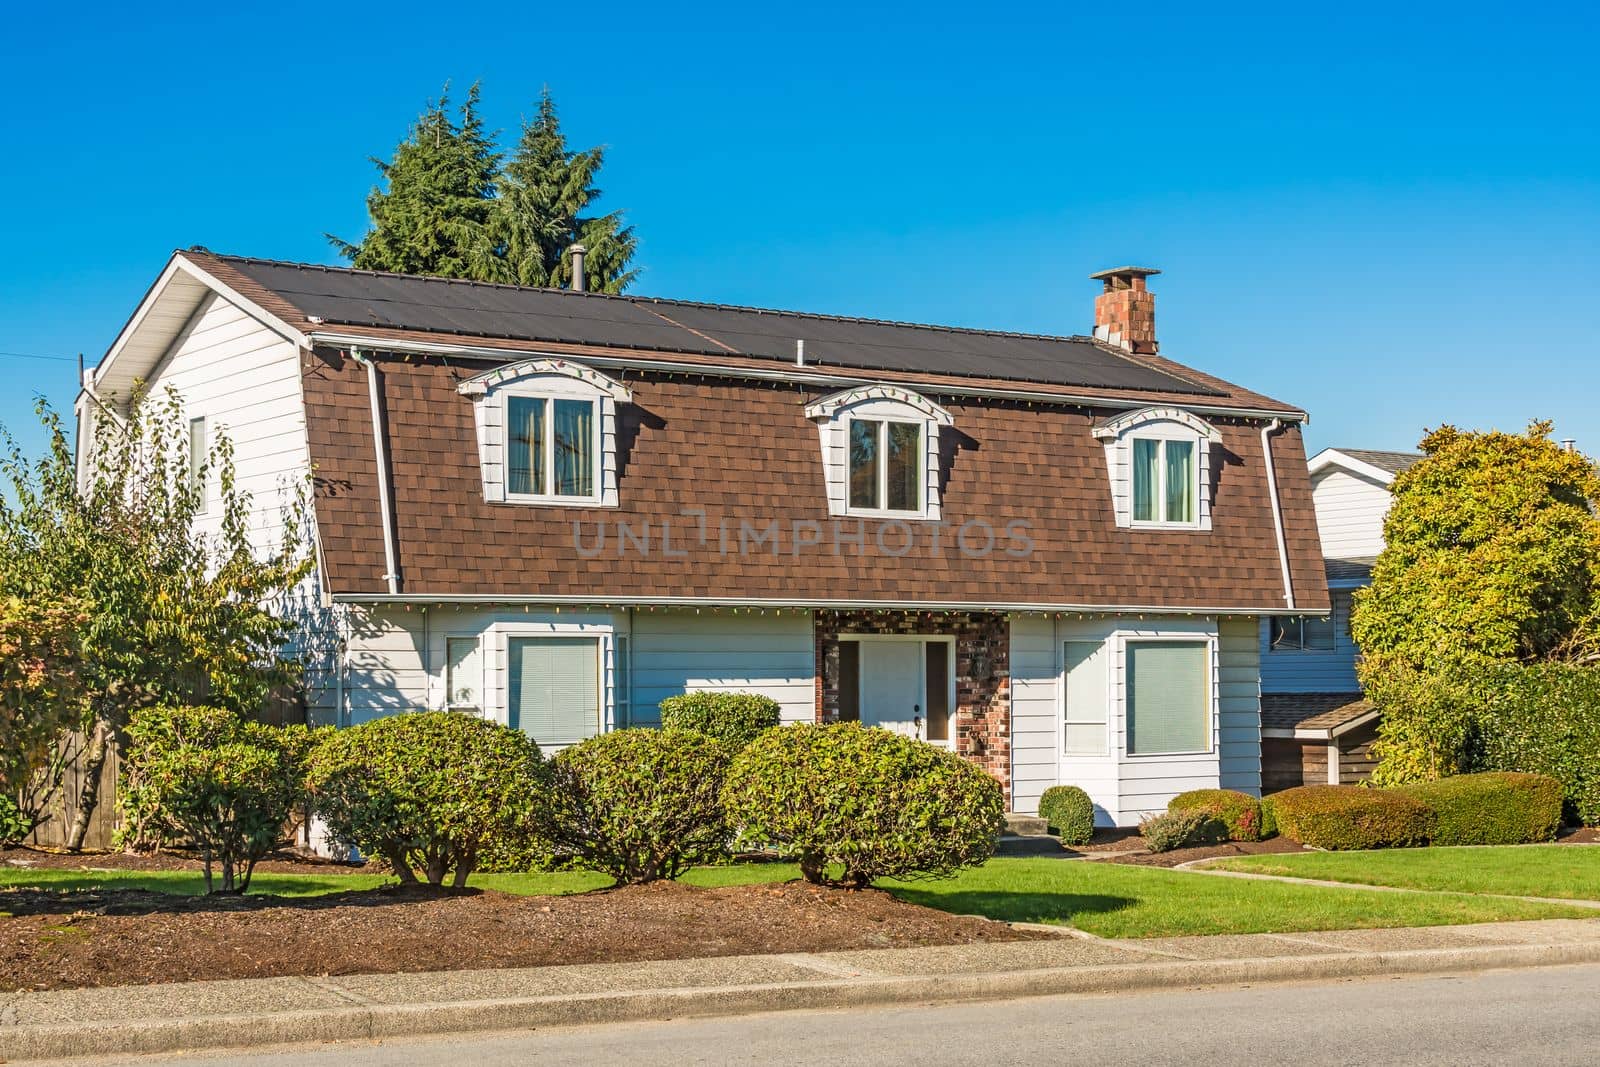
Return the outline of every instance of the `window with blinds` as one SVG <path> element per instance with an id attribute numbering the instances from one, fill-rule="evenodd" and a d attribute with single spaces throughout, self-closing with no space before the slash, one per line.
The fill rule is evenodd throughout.
<path id="1" fill-rule="evenodd" d="M 598 734 L 602 728 L 599 663 L 600 641 L 596 638 L 540 637 L 516 637 L 508 639 L 508 660 L 510 725 L 532 736 L 543 747 L 570 745 Z"/>
<path id="2" fill-rule="evenodd" d="M 1127 749 L 1129 755 L 1155 755 L 1205 752 L 1211 749 L 1209 663 L 1209 645 L 1205 642 L 1171 641 L 1129 642 L 1126 647 L 1126 683 Z"/>

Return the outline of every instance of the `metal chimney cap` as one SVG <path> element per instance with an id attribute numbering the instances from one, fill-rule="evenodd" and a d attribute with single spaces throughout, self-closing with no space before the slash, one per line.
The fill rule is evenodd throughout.
<path id="1" fill-rule="evenodd" d="M 588 251 L 582 243 L 576 243 L 569 247 L 569 252 L 584 254 Z"/>
<path id="2" fill-rule="evenodd" d="M 1089 277 L 1093 280 L 1100 280 L 1111 277 L 1123 276 L 1134 277 L 1148 277 L 1162 273 L 1160 269 L 1134 266 L 1123 266 L 1093 273 Z"/>

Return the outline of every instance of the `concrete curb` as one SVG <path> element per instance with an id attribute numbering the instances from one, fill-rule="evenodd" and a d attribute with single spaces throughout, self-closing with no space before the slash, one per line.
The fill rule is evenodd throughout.
<path id="1" fill-rule="evenodd" d="M 1082 993 L 1134 992 L 1199 986 L 1266 983 L 1590 963 L 1600 963 L 1600 942 L 1530 944 L 1214 960 L 1172 960 L 992 972 L 888 976 L 868 974 L 842 979 L 401 1004 L 367 1004 L 265 1013 L 212 1015 L 37 1026 L 0 1026 L 0 1056 L 9 1061 L 246 1047 L 334 1040 L 368 1040 L 419 1035 L 740 1014 L 784 1010 L 841 1008 Z"/>

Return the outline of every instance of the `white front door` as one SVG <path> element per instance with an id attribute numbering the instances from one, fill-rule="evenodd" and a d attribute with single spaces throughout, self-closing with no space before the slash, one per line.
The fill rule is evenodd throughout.
<path id="1" fill-rule="evenodd" d="M 912 737 L 924 736 L 921 729 L 926 703 L 923 691 L 923 644 L 919 640 L 864 640 L 861 645 L 860 690 L 860 718 L 863 725 L 878 726 Z"/>

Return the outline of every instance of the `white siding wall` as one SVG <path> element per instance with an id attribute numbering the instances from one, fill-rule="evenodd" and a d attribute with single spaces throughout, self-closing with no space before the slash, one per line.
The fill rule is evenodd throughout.
<path id="1" fill-rule="evenodd" d="M 1013 808 L 1017 812 L 1035 813 L 1043 790 L 1060 783 L 1061 767 L 1059 752 L 1060 667 L 1054 620 L 1037 616 L 1017 616 L 1010 621 L 1010 642 Z M 1091 797 L 1100 800 L 1091 789 Z M 1073 782 L 1088 788 L 1084 782 Z"/>
<path id="2" fill-rule="evenodd" d="M 355 724 L 398 712 L 441 708 L 445 705 L 446 642 L 449 637 L 478 637 L 483 665 L 483 714 L 499 722 L 509 722 L 508 640 L 522 636 L 566 636 L 599 638 L 602 706 L 615 709 L 617 638 L 628 636 L 626 611 L 565 611 L 437 605 L 424 610 L 419 607 L 352 607 L 345 616 L 348 646 L 344 680 L 345 724 Z M 607 710 L 607 726 L 615 725 L 614 710 Z"/>
<path id="3" fill-rule="evenodd" d="M 1158 619 L 1051 620 L 1019 616 L 1011 622 L 1014 809 L 1020 812 L 1035 812 L 1043 789 L 1059 783 L 1083 787 L 1096 805 L 1100 825 L 1134 825 L 1146 814 L 1163 810 L 1175 794 L 1191 789 L 1225 787 L 1260 794 L 1260 692 L 1258 620 L 1247 617 L 1214 620 Z M 1191 755 L 1128 757 L 1126 753 L 1126 642 L 1144 637 L 1180 637 L 1190 635 L 1213 639 L 1213 751 Z M 1114 742 L 1106 757 L 1061 756 L 1062 678 L 1064 641 L 1106 641 L 1112 675 L 1109 716 Z"/>
<path id="4" fill-rule="evenodd" d="M 693 611 L 634 610 L 632 652 L 633 723 L 643 725 L 659 723 L 659 703 L 664 698 L 694 690 L 741 691 L 764 694 L 780 702 L 785 723 L 815 720 L 815 663 L 813 625 L 810 613 L 795 611 L 732 614 L 730 608 L 715 612 L 708 608 L 697 614 Z"/>
<path id="5" fill-rule="evenodd" d="M 1323 552 L 1327 558 L 1355 558 L 1377 556 L 1383 549 L 1383 522 L 1392 499 L 1387 486 L 1331 466 L 1320 472 L 1313 480 L 1313 500 Z"/>
<path id="6" fill-rule="evenodd" d="M 208 448 L 224 430 L 233 443 L 237 488 L 251 496 L 250 539 L 260 554 L 276 550 L 281 544 L 290 507 L 309 477 L 309 458 L 297 347 L 219 295 L 206 297 L 147 380 L 153 394 L 171 387 L 178 392 L 189 418 L 205 417 Z M 319 583 L 313 574 L 279 607 L 299 623 L 289 651 L 306 657 L 308 700 L 332 713 L 336 624 L 333 614 L 321 605 Z M 202 532 L 215 533 L 220 521 L 218 473 L 213 471 L 207 490 L 209 509 L 198 525 Z M 304 534 L 307 546 L 313 542 L 309 521 Z"/>
<path id="7" fill-rule="evenodd" d="M 1329 651 L 1270 650 L 1270 621 L 1263 619 L 1258 629 L 1262 690 L 1269 693 L 1356 692 L 1360 690 L 1356 669 L 1358 650 L 1351 639 L 1349 625 L 1352 602 L 1350 590 L 1333 590 L 1332 597 L 1335 646 Z"/>

